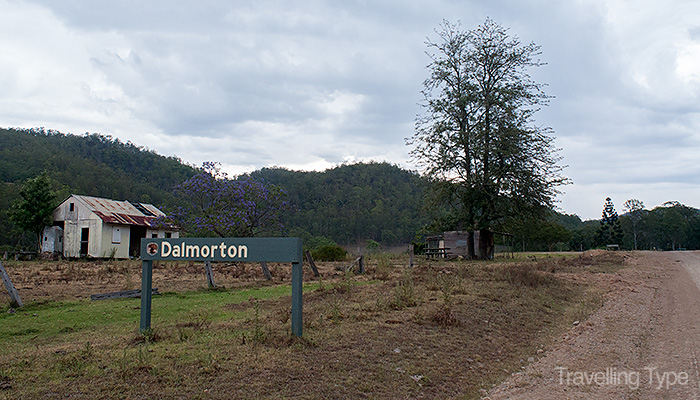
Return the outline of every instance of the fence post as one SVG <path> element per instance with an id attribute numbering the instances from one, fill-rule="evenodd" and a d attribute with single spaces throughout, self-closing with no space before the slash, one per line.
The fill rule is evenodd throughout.
<path id="1" fill-rule="evenodd" d="M 409 247 L 409 268 L 413 268 L 414 264 L 414 244 L 410 244 Z"/>
<path id="2" fill-rule="evenodd" d="M 266 262 L 260 262 L 261 266 L 264 276 L 266 280 L 272 280 L 272 276 Z"/>
<path id="3" fill-rule="evenodd" d="M 305 250 L 305 255 L 307 259 L 315 277 L 319 277 L 320 275 L 318 270 L 313 259 L 311 254 L 309 250 Z"/>
<path id="4" fill-rule="evenodd" d="M 302 269 L 303 265 L 303 261 L 292 263 L 292 291 L 291 324 L 292 334 L 298 337 L 302 337 L 303 330 L 302 303 L 303 277 L 303 273 Z"/>
<path id="5" fill-rule="evenodd" d="M 16 304 L 17 307 L 24 307 L 18 293 L 10 280 L 9 276 L 1 263 L 0 264 L 0 274 L 2 275 L 2 279 L 7 290 L 10 296 L 12 302 Z"/>
<path id="6" fill-rule="evenodd" d="M 212 268 L 211 265 L 211 261 L 208 260 L 204 262 L 204 263 L 207 279 L 208 287 L 211 288 L 216 288 L 216 285 L 214 281 Z"/>

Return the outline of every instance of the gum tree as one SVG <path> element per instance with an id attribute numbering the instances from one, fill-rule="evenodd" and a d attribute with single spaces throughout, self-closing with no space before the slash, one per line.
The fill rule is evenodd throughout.
<path id="1" fill-rule="evenodd" d="M 434 184 L 432 201 L 450 210 L 442 219 L 444 228 L 469 230 L 468 253 L 470 258 L 474 258 L 473 230 L 486 232 L 514 217 L 541 216 L 552 208 L 557 186 L 567 183 L 567 179 L 562 176 L 552 130 L 535 124 L 533 117 L 540 106 L 547 104 L 550 97 L 543 92 L 543 85 L 532 80 L 527 71 L 543 65 L 539 58 L 541 48 L 533 43 L 524 44 L 491 19 L 487 19 L 483 24 L 472 30 L 462 31 L 460 26 L 444 22 L 437 32 L 439 40 L 426 42 L 430 59 L 429 74 L 423 85 L 423 113 L 417 118 L 414 135 L 406 141 L 414 147 L 410 154 Z M 481 234 L 481 255 L 486 254 L 488 235 Z"/>
<path id="2" fill-rule="evenodd" d="M 637 199 L 628 199 L 624 204 L 624 208 L 629 215 L 632 224 L 633 238 L 633 242 L 634 250 L 637 250 L 638 242 L 638 232 L 637 227 L 642 218 L 644 209 L 644 205 L 642 201 Z"/>

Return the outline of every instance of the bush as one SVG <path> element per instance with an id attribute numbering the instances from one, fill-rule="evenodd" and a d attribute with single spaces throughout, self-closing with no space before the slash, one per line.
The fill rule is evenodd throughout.
<path id="1" fill-rule="evenodd" d="M 405 270 L 401 279 L 395 287 L 394 290 L 394 298 L 392 304 L 391 304 L 393 308 L 399 310 L 404 308 L 417 306 L 419 303 L 411 270 Z"/>
<path id="2" fill-rule="evenodd" d="M 289 237 L 300 237 L 303 241 L 304 250 L 311 250 L 316 249 L 322 246 L 331 245 L 337 244 L 332 240 L 326 237 L 322 236 L 314 236 L 308 232 L 302 229 L 296 228 L 289 231 Z"/>
<path id="3" fill-rule="evenodd" d="M 317 248 L 311 252 L 314 260 L 323 261 L 342 261 L 346 260 L 347 256 L 347 251 L 338 245 L 334 244 L 332 245 L 324 245 Z"/>
<path id="4" fill-rule="evenodd" d="M 377 242 L 373 240 L 369 239 L 367 242 L 367 249 L 370 250 L 374 250 L 376 251 L 380 249 L 381 247 L 380 243 Z"/>
<path id="5" fill-rule="evenodd" d="M 499 266 L 494 269 L 494 276 L 499 280 L 503 280 L 518 286 L 524 286 L 537 287 L 554 283 L 555 279 L 551 274 L 546 272 L 537 270 L 536 266 L 529 264 L 513 264 L 509 265 Z"/>

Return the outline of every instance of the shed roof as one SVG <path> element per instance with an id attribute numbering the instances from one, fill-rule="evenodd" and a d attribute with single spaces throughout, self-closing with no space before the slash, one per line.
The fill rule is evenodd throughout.
<path id="1" fill-rule="evenodd" d="M 106 223 L 114 224 L 144 226 L 149 227 L 153 226 L 151 222 L 159 216 L 166 215 L 152 204 L 136 203 L 132 203 L 128 201 L 120 201 L 89 196 L 79 195 L 70 196 L 80 201 L 90 210 Z"/>

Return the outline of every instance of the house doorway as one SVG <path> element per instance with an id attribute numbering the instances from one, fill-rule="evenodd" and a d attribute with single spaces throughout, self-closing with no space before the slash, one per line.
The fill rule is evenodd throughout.
<path id="1" fill-rule="evenodd" d="M 80 257 L 86 257 L 88 256 L 89 244 L 89 228 L 82 228 L 81 232 L 80 251 Z"/>
<path id="2" fill-rule="evenodd" d="M 147 227 L 141 226 L 130 226 L 130 234 L 129 255 L 134 258 L 140 257 L 141 239 L 146 237 L 147 231 Z"/>

